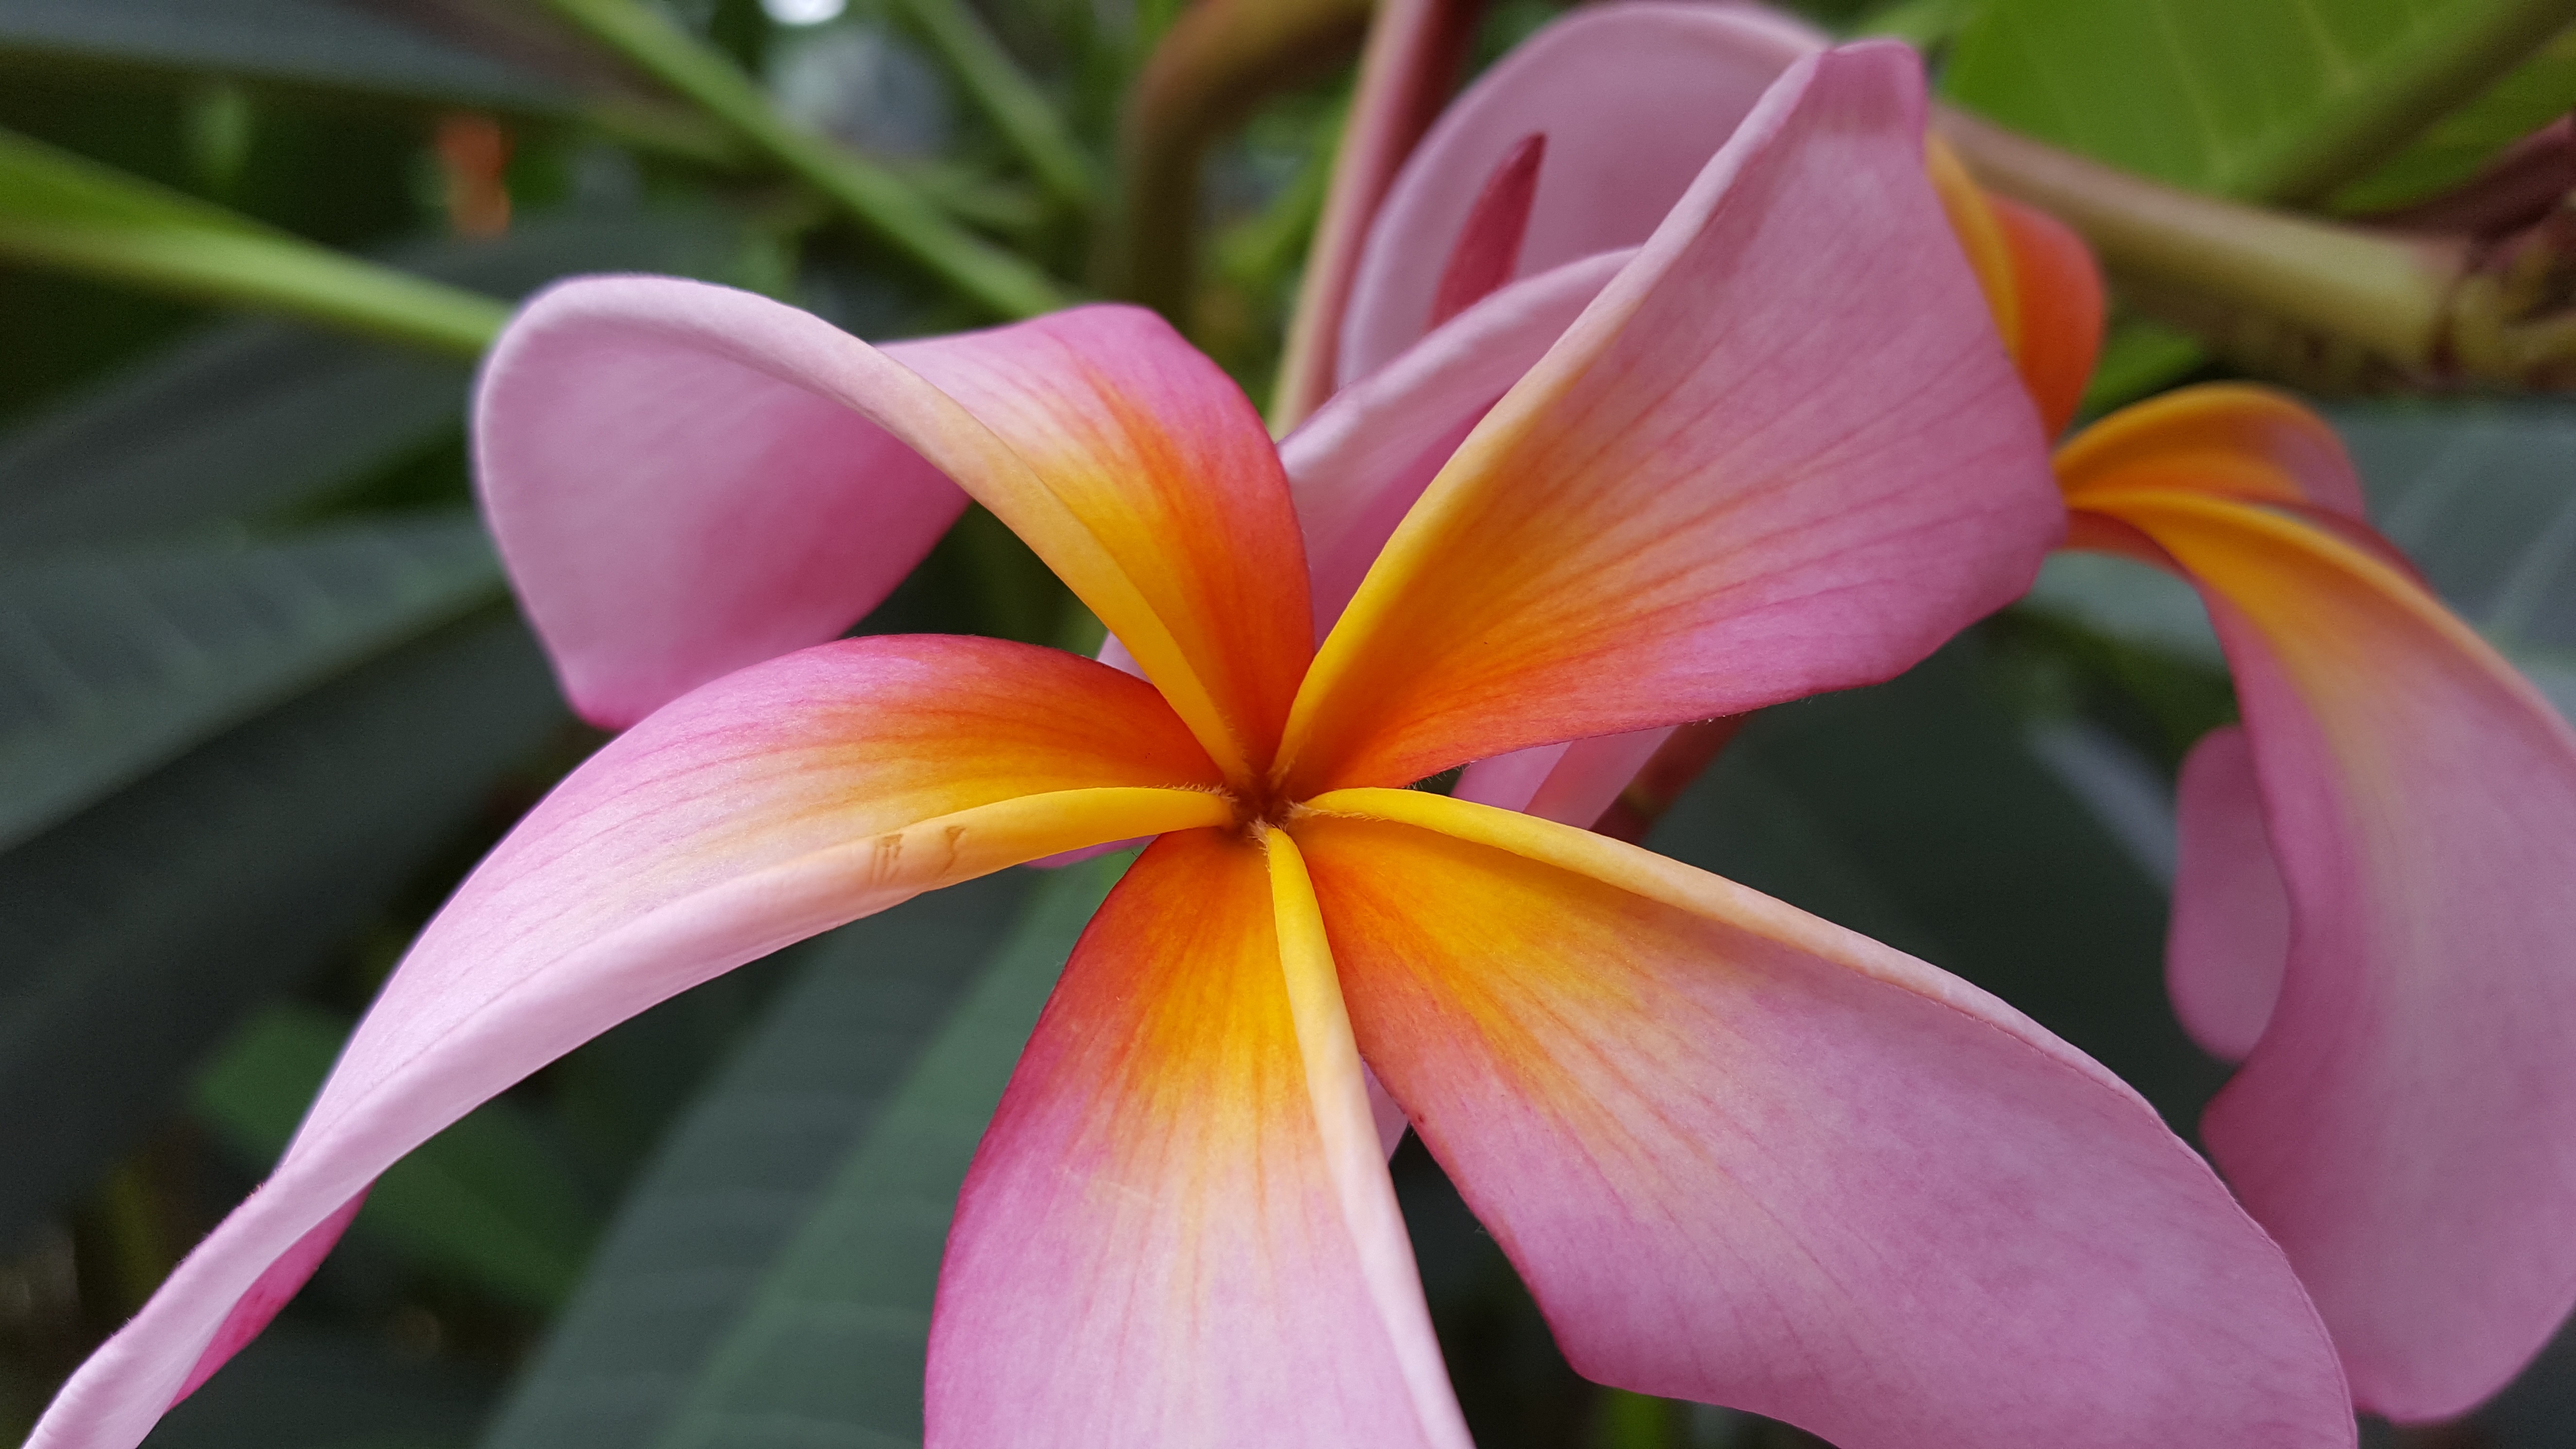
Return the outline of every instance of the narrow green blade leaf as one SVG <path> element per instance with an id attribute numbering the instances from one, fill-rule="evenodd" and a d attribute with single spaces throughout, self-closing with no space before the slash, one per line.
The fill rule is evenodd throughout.
<path id="1" fill-rule="evenodd" d="M 0 557 L 159 535 L 221 519 L 246 520 L 311 498 L 432 446 L 460 426 L 471 372 L 451 359 L 395 350 L 273 322 L 242 321 L 185 340 L 0 439 Z M 418 244 L 391 252 L 392 264 L 477 291 L 516 297 L 563 275 L 602 271 L 649 271 L 701 277 L 720 276 L 739 243 L 735 226 L 714 217 L 613 212 L 537 218 L 490 242 Z"/>
<path id="2" fill-rule="evenodd" d="M 2186 1134 L 2225 1072 L 2184 1039 L 2163 995 L 2164 894 L 2131 852 L 2031 745 L 1985 684 L 1978 641 L 1971 635 L 1892 683 L 1764 710 L 1662 821 L 1648 844 L 1915 954 L 1997 993 L 2121 1075 Z"/>
<path id="3" fill-rule="evenodd" d="M 487 1103 L 401 1160 L 377 1181 L 355 1227 L 403 1250 L 418 1263 L 457 1273 L 502 1296 L 542 1310 L 558 1307 L 577 1281 L 598 1225 L 579 1187 L 522 1109 L 506 1098 Z M 265 1172 L 286 1146 L 345 1043 L 351 1024 L 311 1006 L 281 1003 L 247 1024 L 194 1085 L 193 1105 L 251 1170 Z"/>
<path id="4" fill-rule="evenodd" d="M 2243 198 L 2314 201 L 2382 164 L 2428 126 L 2518 65 L 2576 15 L 2570 0 L 2427 0 L 2413 4 L 2317 4 L 2304 0 L 2145 0 L 2110 7 L 2084 0 L 1992 0 L 1960 36 L 1942 81 L 1947 94 L 2018 130 L 2162 180 Z"/>
<path id="5" fill-rule="evenodd" d="M 1070 205 L 1088 205 L 1094 189 L 1090 166 L 1058 111 L 996 39 L 980 17 L 962 0 L 900 0 L 901 11 L 929 39 L 973 98 L 1022 157 L 1049 192 Z"/>
<path id="6" fill-rule="evenodd" d="M 0 574 L 0 849 L 14 845 L 218 732 L 500 595 L 501 573 L 477 519 L 469 515 L 348 524 L 281 542 L 251 545 L 231 540 L 68 556 Z"/>
<path id="7" fill-rule="evenodd" d="M 1034 872 L 1009 872 L 926 895 L 797 948 L 805 964 L 721 1077 L 700 1097 L 627 1199 L 572 1303 L 483 1442 L 491 1449 L 631 1449 L 663 1429 L 778 1258 L 816 1207 L 844 1158 L 874 1128 L 943 1025 L 951 1020 L 1009 929 Z"/>
<path id="8" fill-rule="evenodd" d="M 968 298 L 997 315 L 1014 319 L 1065 307 L 1071 300 L 1058 283 L 1027 261 L 956 226 L 908 181 L 830 142 L 792 126 L 777 114 L 759 88 L 727 58 L 639 0 L 545 0 L 549 7 L 613 51 L 684 96 Z"/>
<path id="9" fill-rule="evenodd" d="M 1048 995 L 1080 932 L 1128 862 L 1120 855 L 1072 866 L 1037 885 L 1027 914 L 958 1012 L 934 1038 L 869 1130 L 852 1145 L 792 1240 L 776 1256 L 658 1435 L 647 1442 L 659 1449 L 704 1445 L 740 1449 L 789 1444 L 918 1445 L 926 1343 L 938 1267 L 963 1175 Z"/>
<path id="10" fill-rule="evenodd" d="M 397 343 L 469 358 L 477 356 L 507 317 L 508 307 L 497 300 L 323 248 L 224 210 L 22 136 L 0 131 L 0 256 L 208 302 L 284 312 L 313 322 Z"/>
<path id="11" fill-rule="evenodd" d="M 0 1119 L 0 1240 L 9 1240 L 74 1196 L 170 1110 L 202 1056 L 268 995 L 308 974 L 378 912 L 481 808 L 494 781 L 565 718 L 542 656 L 516 621 L 465 620 L 226 734 L 40 837 L 0 855 L 0 1099 L 11 1107 Z"/>
<path id="12" fill-rule="evenodd" d="M 307 0 L 12 0 L 0 9 L 0 57 L 61 60 L 223 74 L 380 94 L 415 101 L 530 113 L 570 113 L 575 99 L 557 85 L 503 62 L 344 5 Z"/>

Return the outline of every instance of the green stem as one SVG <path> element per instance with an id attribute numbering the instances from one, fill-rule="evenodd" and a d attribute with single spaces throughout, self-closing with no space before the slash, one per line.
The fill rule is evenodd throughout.
<path id="1" fill-rule="evenodd" d="M 1955 110 L 1943 110 L 1936 124 L 1982 184 L 2050 212 L 2083 234 L 2115 277 L 2146 282 L 2152 291 L 2190 294 L 2238 312 L 2287 323 L 2316 337 L 2349 339 L 2383 362 L 2418 373 L 2435 368 L 2445 332 L 2445 306 L 2458 271 L 2458 258 L 2434 246 L 2238 204 L 2162 185 L 2026 138 Z"/>
<path id="2" fill-rule="evenodd" d="M 2315 203 L 2387 160 L 2418 134 L 2529 57 L 2541 44 L 2576 20 L 2576 0 L 2458 0 L 2440 10 L 2441 23 L 2410 43 L 2388 46 L 2316 113 L 2313 122 L 2246 156 L 2214 181 L 2214 188 L 2227 194 L 2295 204 Z"/>
<path id="3" fill-rule="evenodd" d="M 1020 154 L 1049 193 L 1070 206 L 1089 207 L 1096 191 L 1091 168 L 1055 108 L 973 12 L 958 0 L 900 0 L 904 12 L 942 55 L 970 95 Z"/>
<path id="4" fill-rule="evenodd" d="M 1053 279 L 1020 257 L 957 227 L 917 190 L 892 173 L 821 138 L 792 127 L 776 114 L 758 87 L 732 62 L 637 0 L 545 0 L 552 9 L 631 62 L 694 103 L 925 267 L 995 314 L 1007 317 L 1029 316 L 1066 306 L 1069 298 Z"/>
<path id="5" fill-rule="evenodd" d="M 471 359 L 479 355 L 509 316 L 508 303 L 336 252 L 200 201 L 10 132 L 0 131 L 0 256 L 202 301 L 272 311 L 398 344 Z"/>

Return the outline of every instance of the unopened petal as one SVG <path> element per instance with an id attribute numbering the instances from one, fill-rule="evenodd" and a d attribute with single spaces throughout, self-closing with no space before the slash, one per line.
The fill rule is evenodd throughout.
<path id="1" fill-rule="evenodd" d="M 690 986 L 788 943 L 934 888 L 1071 846 L 1231 819 L 1216 770 L 1149 686 L 1085 660 L 1002 641 L 887 637 L 820 646 L 741 671 L 678 701 L 608 745 L 548 795 L 457 891 L 383 988 L 271 1179 L 200 1244 L 137 1315 L 72 1377 L 30 1441 L 38 1449 L 131 1449 L 177 1396 L 253 1335 L 319 1259 L 355 1197 L 392 1162 L 480 1103 L 604 1029 Z"/>
<path id="2" fill-rule="evenodd" d="M 1530 1286 L 1572 1363 L 1589 1377 L 1642 1392 L 1722 1403 L 1790 1420 L 1848 1449 L 1967 1449 L 1971 1446 L 2350 1445 L 2354 1430 L 2332 1349 L 2287 1264 L 2195 1155 L 2110 1074 L 1993 998 L 1926 965 L 1730 883 L 1583 831 L 1412 791 L 1350 790 L 1324 797 L 1291 826 L 1309 859 L 1361 1049 Z"/>
<path id="3" fill-rule="evenodd" d="M 1346 784 L 1395 784 L 1529 745 L 1714 717 L 1894 674 L 2024 588 L 2064 526 L 2037 422 L 1923 170 L 1920 64 L 1902 47 L 1873 43 L 1803 60 L 1779 81 L 1639 254 L 1466 440 L 1397 531 L 1317 657 L 1291 715 L 1284 773 L 1294 795 Z"/>
<path id="4" fill-rule="evenodd" d="M 1798 21 L 1751 7 L 1634 2 L 1589 8 L 1555 22 L 1516 47 L 1452 102 L 1406 163 L 1373 221 L 1344 317 L 1338 362 L 1343 386 L 1367 378 L 1432 329 L 1438 287 L 1483 188 L 1509 153 L 1531 135 L 1544 136 L 1548 149 L 1512 276 L 1530 277 L 1585 256 L 1642 243 L 1782 71 L 1826 42 Z"/>

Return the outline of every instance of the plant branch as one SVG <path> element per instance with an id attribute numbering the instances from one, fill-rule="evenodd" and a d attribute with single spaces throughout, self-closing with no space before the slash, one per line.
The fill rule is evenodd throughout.
<path id="1" fill-rule="evenodd" d="M 996 315 L 1024 317 L 1063 307 L 1069 300 L 1060 285 L 1025 260 L 958 227 L 917 189 L 882 167 L 783 121 L 751 79 L 728 59 L 636 0 L 545 0 L 554 11 L 689 100 L 933 273 Z"/>
<path id="2" fill-rule="evenodd" d="M 2321 108 L 2311 124 L 2243 157 L 2214 187 L 2227 194 L 2290 204 L 2315 204 L 2396 154 L 2408 141 L 2524 61 L 2550 37 L 2576 21 L 2576 0 L 2478 0 L 2443 8 L 2443 23 L 2409 43 L 2389 46 Z"/>

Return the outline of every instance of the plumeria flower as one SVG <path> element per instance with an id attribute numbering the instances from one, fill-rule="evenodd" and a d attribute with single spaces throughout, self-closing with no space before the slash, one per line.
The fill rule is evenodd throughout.
<path id="1" fill-rule="evenodd" d="M 2169 979 L 2177 1014 L 2205 1048 L 2243 1064 L 2203 1121 L 2208 1146 L 2251 1211 L 2283 1244 L 2334 1332 L 2359 1405 L 2404 1421 L 2450 1417 L 2495 1392 L 2543 1345 L 2576 1298 L 2576 1080 L 2566 1048 L 2576 1028 L 2576 736 L 2535 689 L 2432 595 L 2399 552 L 2369 526 L 2352 465 L 2327 424 L 2278 392 L 2230 384 L 2187 389 L 2120 411 L 2071 439 L 2054 459 L 2077 546 L 2118 552 L 2179 574 L 2200 589 L 2231 663 L 2244 720 L 2201 741 L 2183 767 Z M 1494 277 L 1564 272 L 1571 257 L 1633 245 L 1754 107 L 1763 84 L 1823 45 L 1793 23 L 1745 9 L 1630 3 L 1586 10 L 1540 32 L 1460 96 L 1405 165 L 1367 237 L 1340 336 L 1342 376 L 1363 380 L 1428 325 L 1453 277 L 1480 264 Z M 1978 190 L 1938 146 L 1928 164 L 1998 322 L 2052 434 L 2072 419 L 2101 340 L 2102 282 L 2083 243 L 2050 218 Z M 1599 815 L 1662 738 L 1657 732 L 1533 751 L 1473 766 L 1458 792 L 1583 825 Z"/>
<path id="2" fill-rule="evenodd" d="M 1153 837 L 1074 949 L 960 1196 L 930 1332 L 926 1438 L 932 1446 L 1465 1445 L 1367 1106 L 1365 1062 L 1523 1273 L 1573 1363 L 1606 1383 L 1748 1407 L 1870 1446 L 2348 1445 L 2353 1431 L 2331 1346 L 2280 1253 L 2132 1091 L 2007 1006 L 1934 968 L 1718 878 L 1570 826 L 1404 787 L 1463 762 L 1577 736 L 1646 729 L 1891 675 L 2024 587 L 2062 527 L 2037 424 L 1922 170 L 1920 71 L 1902 48 L 1873 44 L 1796 63 L 1568 326 L 1557 293 L 1504 290 L 1384 372 L 1415 390 L 1355 389 L 1299 448 L 1323 497 L 1355 496 L 1362 460 L 1402 473 L 1425 427 L 1450 448 L 1318 646 L 1308 544 L 1278 453 L 1243 395 L 1150 314 L 1109 306 L 879 350 L 756 296 L 652 278 L 569 283 L 528 306 L 485 368 L 475 422 L 486 499 L 511 572 L 577 706 L 626 732 L 573 774 L 469 877 L 387 984 L 277 1169 L 68 1385 L 35 1435 L 36 1449 L 123 1448 L 259 1330 L 326 1252 L 378 1172 L 473 1106 L 621 1018 L 757 955 L 940 885 L 1109 839 Z M 882 594 L 968 494 L 1020 534 L 1124 642 L 1143 674 L 991 639 L 833 636 Z M 1495 404 L 1474 342 L 1541 325 L 1562 333 Z"/>

